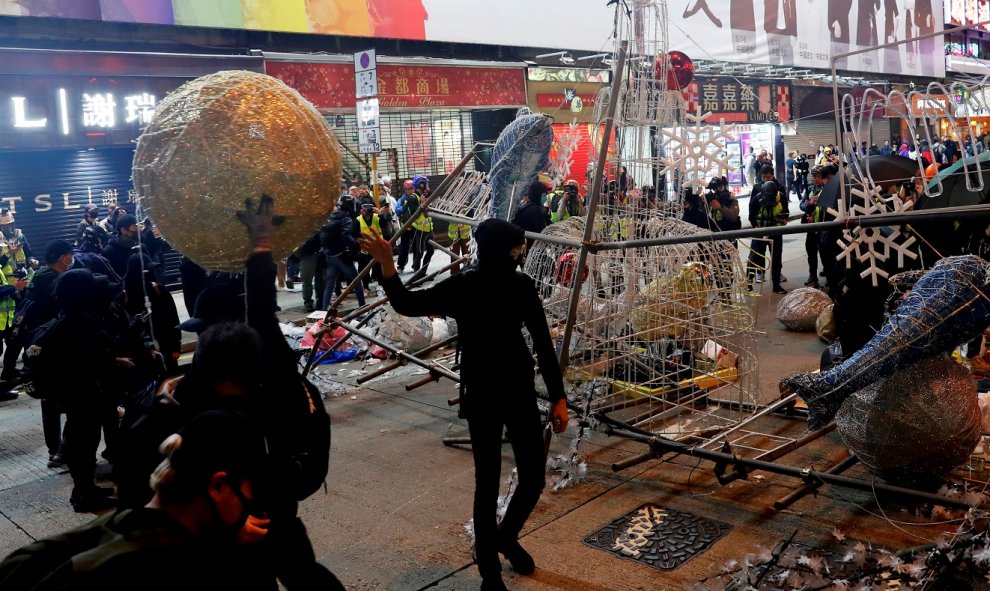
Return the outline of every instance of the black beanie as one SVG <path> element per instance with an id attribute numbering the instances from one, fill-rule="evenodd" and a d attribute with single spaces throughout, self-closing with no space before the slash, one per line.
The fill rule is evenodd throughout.
<path id="1" fill-rule="evenodd" d="M 524 230 L 511 222 L 499 219 L 490 219 L 483 222 L 476 228 L 474 236 L 478 246 L 478 264 L 481 269 L 489 268 L 493 269 L 514 270 L 517 263 L 510 255 L 511 250 L 523 244 L 525 240 Z"/>

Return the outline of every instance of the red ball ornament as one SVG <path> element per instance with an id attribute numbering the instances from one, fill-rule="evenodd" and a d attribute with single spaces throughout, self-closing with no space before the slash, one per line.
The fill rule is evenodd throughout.
<path id="1" fill-rule="evenodd" d="M 685 53 L 678 51 L 669 51 L 666 57 L 667 63 L 667 90 L 683 90 L 694 78 L 695 67 L 693 62 Z M 660 77 L 662 62 L 658 58 L 655 75 L 659 79 Z"/>

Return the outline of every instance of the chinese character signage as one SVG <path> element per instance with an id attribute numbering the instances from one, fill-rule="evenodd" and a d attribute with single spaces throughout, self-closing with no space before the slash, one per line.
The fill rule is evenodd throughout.
<path id="1" fill-rule="evenodd" d="M 396 108 L 507 107 L 524 106 L 526 102 L 524 71 L 520 68 L 463 67 L 443 66 L 407 66 L 378 63 L 377 86 L 380 108 Z M 340 83 L 354 78 L 353 64 L 335 63 L 292 63 L 267 61 L 266 66 L 267 73 L 281 80 L 299 92 L 319 109 L 352 109 L 356 99 L 353 85 Z"/>
<path id="2" fill-rule="evenodd" d="M 606 84 L 610 82 L 612 73 L 608 70 L 598 70 L 574 68 L 564 68 L 532 67 L 527 69 L 527 80 L 534 82 L 569 82 L 580 83 L 584 82 Z"/>
<path id="3" fill-rule="evenodd" d="M 699 107 L 703 113 L 708 112 L 713 113 L 706 122 L 715 123 L 722 119 L 727 122 L 750 123 L 763 123 L 786 122 L 791 120 L 790 90 L 789 84 L 777 81 L 713 77 L 697 77 L 682 93 L 687 103 L 688 112 L 693 112 Z"/>
<path id="4" fill-rule="evenodd" d="M 158 103 L 168 93 L 186 80 L 178 78 L 155 79 L 132 77 L 120 78 L 82 77 L 0 76 L 0 148 L 90 147 L 112 145 L 130 145 L 140 134 L 142 129 L 150 123 Z"/>

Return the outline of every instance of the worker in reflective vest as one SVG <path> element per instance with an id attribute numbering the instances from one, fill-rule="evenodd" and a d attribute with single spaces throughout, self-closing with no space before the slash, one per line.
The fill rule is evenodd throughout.
<path id="1" fill-rule="evenodd" d="M 373 229 L 380 235 L 382 232 L 379 215 L 375 212 L 374 204 L 366 202 L 361 205 L 360 214 L 357 219 L 360 227 L 360 233 L 369 236 L 373 236 L 371 229 Z M 358 262 L 359 268 L 363 269 L 372 260 L 369 254 L 363 249 L 358 256 Z M 371 275 L 365 275 L 362 281 L 366 290 L 370 288 Z M 377 282 L 378 278 L 378 269 L 373 270 Z"/>
<path id="2" fill-rule="evenodd" d="M 463 224 L 450 223 L 447 230 L 448 238 L 451 240 L 450 249 L 453 254 L 458 256 L 452 256 L 451 260 L 453 264 L 457 259 L 467 255 L 469 252 L 468 244 L 471 237 L 471 225 Z M 451 270 L 451 275 L 455 275 L 459 273 L 460 269 L 460 264 L 456 264 Z"/>
<path id="3" fill-rule="evenodd" d="M 433 225 L 430 217 L 425 213 L 416 218 L 412 224 L 412 229 L 415 233 L 412 244 L 412 267 L 415 272 L 414 277 L 425 275 L 434 251 L 434 247 L 428 243 L 432 240 Z M 425 176 L 416 176 L 413 180 L 416 192 L 421 204 L 427 200 L 431 192 L 429 187 L 428 180 Z"/>

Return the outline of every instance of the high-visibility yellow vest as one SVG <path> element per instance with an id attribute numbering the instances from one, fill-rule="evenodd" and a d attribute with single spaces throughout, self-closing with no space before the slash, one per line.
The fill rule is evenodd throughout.
<path id="1" fill-rule="evenodd" d="M 368 223 L 363 215 L 359 215 L 358 218 L 361 233 L 365 235 L 372 236 L 371 228 L 374 228 L 381 236 L 381 229 L 379 217 L 377 214 L 373 214 L 372 219 L 370 224 Z M 362 252 L 367 252 L 366 250 L 362 249 Z"/>
<path id="2" fill-rule="evenodd" d="M 417 230 L 423 232 L 431 233 L 433 228 L 432 225 L 432 220 L 426 215 L 422 215 L 415 220 L 412 224 L 412 227 Z"/>
<path id="3" fill-rule="evenodd" d="M 0 331 L 5 330 L 13 325 L 15 315 L 16 303 L 12 297 L 8 297 L 0 301 Z M 5 273 L 0 272 L 0 281 L 4 284 L 8 284 L 7 277 Z"/>
<path id="4" fill-rule="evenodd" d="M 460 240 L 469 240 L 471 236 L 471 226 L 464 224 L 460 224 L 450 223 L 448 227 L 448 237 L 452 242 L 456 242 Z"/>

